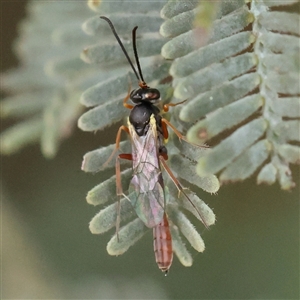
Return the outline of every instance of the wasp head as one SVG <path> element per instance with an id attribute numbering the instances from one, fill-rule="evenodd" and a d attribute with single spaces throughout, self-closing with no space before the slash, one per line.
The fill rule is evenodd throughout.
<path id="1" fill-rule="evenodd" d="M 156 89 L 147 87 L 141 87 L 132 91 L 130 95 L 130 99 L 134 102 L 133 103 L 149 102 L 153 104 L 157 102 L 160 98 L 160 92 Z"/>

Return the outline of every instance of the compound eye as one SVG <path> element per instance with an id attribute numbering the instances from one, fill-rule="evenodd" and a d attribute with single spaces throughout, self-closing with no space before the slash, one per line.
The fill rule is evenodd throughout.
<path id="1" fill-rule="evenodd" d="M 144 100 L 146 100 L 152 102 L 156 100 L 160 99 L 160 92 L 156 89 L 149 89 L 151 88 L 147 89 L 147 90 L 144 95 Z"/>
<path id="2" fill-rule="evenodd" d="M 140 103 L 143 99 L 143 94 L 141 89 L 140 88 L 138 89 L 133 90 L 130 94 L 130 99 L 131 99 L 133 103 Z"/>
<path id="3" fill-rule="evenodd" d="M 147 88 L 140 88 L 133 90 L 130 95 L 130 100 L 131 98 L 132 102 L 137 103 L 135 104 L 145 101 L 143 102 L 148 102 L 153 103 L 160 99 L 160 93 L 157 89 Z"/>

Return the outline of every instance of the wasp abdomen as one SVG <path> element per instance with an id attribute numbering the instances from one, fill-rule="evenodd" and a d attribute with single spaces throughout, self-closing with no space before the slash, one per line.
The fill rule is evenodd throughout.
<path id="1" fill-rule="evenodd" d="M 166 214 L 165 213 L 162 222 L 153 228 L 154 246 L 155 257 L 159 268 L 160 269 L 164 272 L 167 273 L 172 263 L 173 258 L 172 241 L 169 225 Z"/>

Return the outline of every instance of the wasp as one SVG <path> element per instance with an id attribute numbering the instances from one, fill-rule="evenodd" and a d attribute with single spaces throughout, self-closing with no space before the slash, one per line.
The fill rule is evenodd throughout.
<path id="1" fill-rule="evenodd" d="M 134 55 L 138 71 L 134 66 L 110 19 L 104 16 L 101 16 L 109 25 L 124 54 L 126 57 L 138 81 L 139 87 L 128 93 L 123 102 L 123 106 L 131 110 L 128 119 L 128 126 L 122 125 L 117 132 L 115 149 L 108 161 L 113 157 L 119 149 L 122 131 L 125 131 L 130 137 L 132 148 L 132 153 L 124 153 L 117 155 L 116 162 L 116 188 L 118 196 L 124 196 L 130 200 L 137 215 L 147 227 L 153 228 L 154 246 L 155 257 L 159 268 L 167 274 L 173 259 L 172 240 L 168 217 L 166 211 L 166 200 L 168 196 L 168 190 L 164 185 L 161 165 L 168 174 L 177 188 L 193 206 L 197 211 L 204 225 L 207 227 L 203 216 L 186 194 L 183 188 L 166 163 L 168 159 L 168 153 L 165 143 L 168 138 L 168 127 L 170 127 L 180 139 L 186 141 L 186 139 L 168 120 L 162 117 L 161 111 L 157 105 L 161 102 L 159 90 L 148 86 L 144 80 L 138 56 L 136 42 L 136 37 L 137 25 L 132 31 L 132 39 Z M 123 192 L 121 181 L 120 159 L 132 160 L 133 175 L 129 187 L 129 191 L 133 196 L 129 199 Z M 185 102 L 163 104 L 163 111 L 167 112 L 171 106 L 175 106 Z M 120 221 L 120 205 L 118 205 L 117 223 L 117 235 Z M 133 105 L 128 103 L 129 98 L 135 104 Z"/>

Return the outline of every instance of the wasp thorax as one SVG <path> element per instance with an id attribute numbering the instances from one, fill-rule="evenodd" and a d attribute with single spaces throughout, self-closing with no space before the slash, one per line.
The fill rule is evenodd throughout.
<path id="1" fill-rule="evenodd" d="M 160 99 L 160 92 L 156 89 L 146 87 L 148 88 L 139 88 L 132 91 L 130 95 L 130 99 L 135 103 L 139 103 L 140 102 L 145 101 L 153 103 Z"/>

